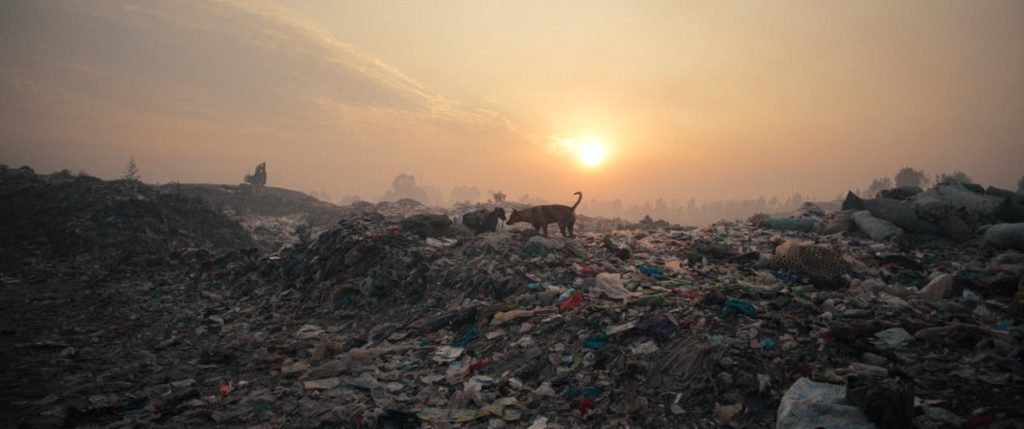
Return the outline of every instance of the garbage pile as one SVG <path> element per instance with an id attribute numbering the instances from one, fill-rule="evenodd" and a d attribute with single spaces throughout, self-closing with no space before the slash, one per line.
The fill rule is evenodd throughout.
<path id="1" fill-rule="evenodd" d="M 820 232 L 824 234 L 847 233 L 858 233 L 873 240 L 882 241 L 900 239 L 906 235 L 913 235 L 918 238 L 933 238 L 962 243 L 974 240 L 995 248 L 1024 251 L 1024 195 L 993 187 L 984 188 L 976 184 L 948 181 L 926 191 L 916 187 L 904 187 L 881 191 L 876 199 L 863 199 L 850 192 L 841 206 L 841 210 L 829 215 L 812 203 L 806 204 L 797 215 L 786 217 L 758 217 L 751 220 L 760 226 L 782 231 Z"/>
<path id="2" fill-rule="evenodd" d="M 216 210 L 239 223 L 252 237 L 256 245 L 262 250 L 268 252 L 275 252 L 285 246 L 292 245 L 325 231 L 344 217 L 358 210 L 352 207 L 340 207 L 295 190 L 263 186 L 236 185 L 192 184 L 173 183 L 160 186 L 161 191 L 168 194 L 196 197 L 205 201 Z"/>
<path id="3" fill-rule="evenodd" d="M 124 270 L 145 265 L 152 267 L 167 264 L 167 258 L 180 256 L 185 251 L 199 249 L 218 251 L 252 246 L 252 239 L 239 225 L 212 209 L 200 199 L 162 193 L 150 186 L 131 180 L 105 181 L 91 177 L 64 172 L 38 176 L 28 167 L 12 169 L 0 165 L 0 272 L 17 275 L 22 281 L 33 283 L 61 274 L 76 276 L 99 272 L 104 275 L 126 275 Z"/>
<path id="4" fill-rule="evenodd" d="M 165 271 L 157 280 L 129 280 L 111 289 L 80 289 L 79 311 L 67 316 L 75 328 L 53 327 L 28 339 L 28 329 L 14 323 L 10 337 L 24 357 L 12 353 L 4 374 L 23 373 L 14 388 L 31 392 L 8 401 L 8 413 L 36 426 L 395 427 L 567 428 L 572 427 L 906 427 L 1019 427 L 1024 421 L 1020 405 L 1024 391 L 1021 321 L 1024 317 L 1024 254 L 973 242 L 874 240 L 853 229 L 832 234 L 765 227 L 763 223 L 726 222 L 695 229 L 655 226 L 615 229 L 613 221 L 597 220 L 606 230 L 578 228 L 576 238 L 536 236 L 531 229 L 505 228 L 496 233 L 463 234 L 446 214 L 397 203 L 349 215 L 323 234 L 273 253 L 234 251 L 209 255 L 198 270 Z M 89 320 L 90 305 L 111 307 L 101 320 Z M 56 295 L 42 301 L 59 309 L 62 303 Z M 831 214 L 807 213 L 825 222 Z"/>

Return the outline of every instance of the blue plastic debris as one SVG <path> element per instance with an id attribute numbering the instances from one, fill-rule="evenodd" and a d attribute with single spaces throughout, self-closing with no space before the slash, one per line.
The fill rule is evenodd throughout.
<path id="1" fill-rule="evenodd" d="M 773 271 L 772 274 L 776 279 L 784 284 L 788 285 L 797 284 L 799 281 L 799 277 L 791 273 L 784 271 Z"/>
<path id="2" fill-rule="evenodd" d="M 658 267 L 646 266 L 647 267 L 642 267 L 638 270 L 642 273 L 649 276 L 664 276 L 662 269 Z"/>
<path id="3" fill-rule="evenodd" d="M 467 345 L 475 339 L 479 337 L 479 332 L 477 328 L 471 325 L 465 332 L 462 338 L 453 345 L 463 348 L 467 347 Z"/>
<path id="4" fill-rule="evenodd" d="M 582 396 L 592 399 L 599 397 L 601 392 L 599 388 L 595 387 L 587 387 L 579 388 L 575 387 L 571 387 L 566 389 L 563 393 L 564 398 L 571 401 Z"/>
<path id="5" fill-rule="evenodd" d="M 598 350 L 602 349 L 606 347 L 609 336 L 604 333 L 600 333 L 595 335 L 588 337 L 584 339 L 584 345 L 589 348 L 593 349 Z"/>
<path id="6" fill-rule="evenodd" d="M 557 297 L 557 303 L 559 304 L 572 296 L 575 291 L 574 287 L 569 289 L 562 293 Z"/>

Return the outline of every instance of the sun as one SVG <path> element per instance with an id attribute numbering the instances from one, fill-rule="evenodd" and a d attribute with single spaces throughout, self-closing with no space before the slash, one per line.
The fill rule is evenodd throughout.
<path id="1" fill-rule="evenodd" d="M 575 144 L 575 153 L 580 163 L 587 167 L 593 168 L 602 165 L 607 159 L 610 151 L 607 144 L 597 139 L 586 139 Z"/>

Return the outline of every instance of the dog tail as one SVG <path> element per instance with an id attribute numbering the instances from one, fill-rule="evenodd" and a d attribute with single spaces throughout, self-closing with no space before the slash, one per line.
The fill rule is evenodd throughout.
<path id="1" fill-rule="evenodd" d="M 576 208 L 580 203 L 582 199 L 582 193 L 578 191 L 573 194 L 578 196 L 578 198 L 576 202 L 572 207 L 573 210 L 577 209 Z"/>

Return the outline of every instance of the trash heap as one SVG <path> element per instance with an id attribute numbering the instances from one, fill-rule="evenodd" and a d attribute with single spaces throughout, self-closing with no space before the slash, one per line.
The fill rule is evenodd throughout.
<path id="1" fill-rule="evenodd" d="M 211 206 L 237 222 L 250 234 L 258 247 L 263 251 L 274 252 L 287 245 L 292 245 L 325 231 L 354 210 L 350 207 L 340 207 L 298 191 L 265 186 L 197 184 L 171 183 L 158 187 L 163 193 L 194 197 L 204 200 Z"/>
<path id="2" fill-rule="evenodd" d="M 216 251 L 252 246 L 252 239 L 241 227 L 196 198 L 161 193 L 156 188 L 131 180 L 105 181 L 91 177 L 64 172 L 38 176 L 28 167 L 12 169 L 0 165 L 0 272 L 16 273 L 23 282 L 33 283 L 59 275 L 78 277 L 99 273 L 126 276 L 126 270 L 145 265 L 159 266 L 189 250 L 202 249 Z"/>
<path id="3" fill-rule="evenodd" d="M 607 427 L 926 427 L 1019 427 L 1024 421 L 1020 407 L 1024 394 L 1021 321 L 1024 317 L 1024 255 L 977 240 L 874 240 L 857 228 L 824 235 L 815 228 L 778 229 L 761 222 L 725 222 L 692 230 L 650 221 L 637 226 L 595 219 L 574 238 L 535 236 L 531 229 L 506 228 L 479 235 L 463 234 L 447 215 L 413 205 L 387 204 L 382 213 L 368 207 L 341 220 L 328 231 L 277 252 L 229 251 L 206 254 L 197 269 L 165 270 L 150 279 L 128 279 L 112 288 L 79 288 L 75 299 L 81 311 L 66 315 L 69 324 L 30 332 L 15 322 L 8 335 L 16 345 L 4 374 L 20 374 L 10 392 L 29 391 L 6 402 L 19 422 L 44 427 L 206 426 L 211 427 L 517 427 L 534 428 Z M 45 308 L 64 309 L 67 303 L 56 295 L 41 300 Z M 806 217 L 828 223 L 834 215 L 808 209 Z"/>
<path id="4" fill-rule="evenodd" d="M 908 252 L 896 244 L 847 235 L 765 229 L 746 224 L 722 223 L 696 230 L 671 229 L 584 233 L 575 239 L 539 237 L 521 229 L 456 239 L 444 236 L 443 225 L 432 235 L 413 234 L 381 214 L 370 213 L 345 220 L 307 245 L 248 263 L 227 260 L 196 281 L 197 287 L 231 302 L 214 313 L 223 324 L 207 346 L 247 357 L 229 365 L 233 380 L 209 376 L 217 384 L 235 386 L 229 395 L 202 398 L 175 411 L 174 421 L 223 425 L 267 424 L 304 427 L 358 424 L 386 427 L 559 427 L 602 426 L 867 427 L 913 421 L 925 427 L 1024 423 L 1018 407 L 1024 388 L 1021 369 L 1020 292 L 1024 255 L 969 246 L 925 245 Z"/>
<path id="5" fill-rule="evenodd" d="M 898 239 L 908 235 L 962 243 L 980 239 L 984 244 L 997 248 L 1024 251 L 1024 195 L 993 187 L 984 188 L 977 184 L 948 181 L 926 191 L 916 187 L 904 187 L 882 191 L 877 198 L 865 200 L 850 192 L 842 204 L 840 211 L 829 215 L 812 203 L 808 203 L 794 216 L 772 218 L 764 215 L 751 219 L 754 223 L 768 228 L 785 231 L 819 232 L 824 234 L 847 233 L 859 233 L 878 241 Z"/>

